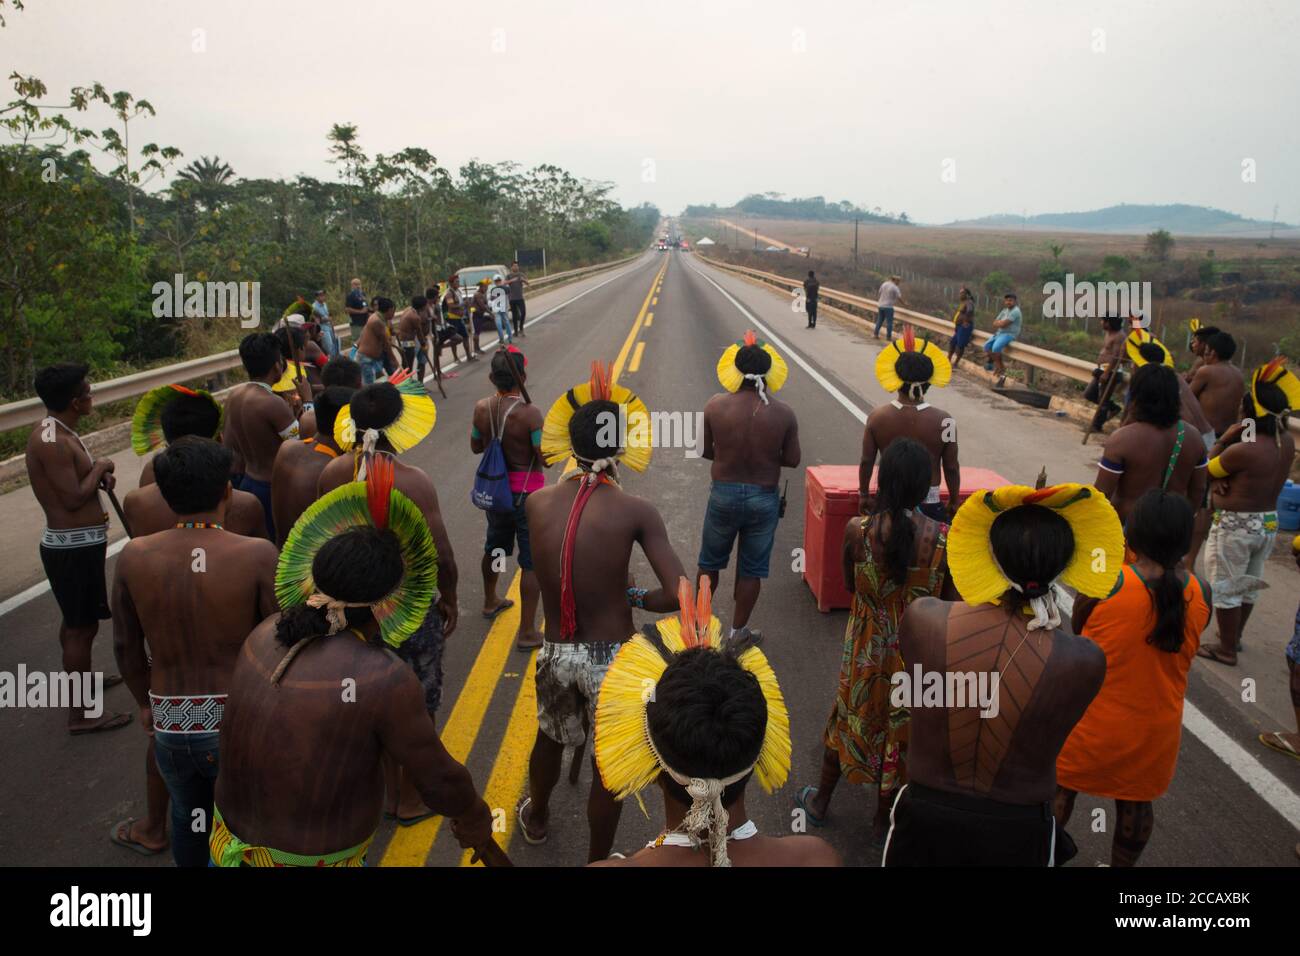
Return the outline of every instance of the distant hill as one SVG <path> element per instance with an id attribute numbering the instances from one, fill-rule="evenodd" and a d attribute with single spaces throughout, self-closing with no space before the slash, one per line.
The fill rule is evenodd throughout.
<path id="1" fill-rule="evenodd" d="M 731 207 L 719 207 L 715 204 L 703 205 L 688 205 L 682 214 L 688 218 L 713 218 L 741 213 L 762 218 L 807 220 L 829 222 L 850 222 L 856 219 L 866 222 L 909 224 L 910 220 L 905 212 L 895 215 L 864 209 L 846 200 L 828 203 L 823 196 L 786 199 L 777 193 L 749 194 Z"/>
<path id="2" fill-rule="evenodd" d="M 1223 210 L 1186 204 L 1160 205 L 1138 205 L 1123 204 L 1085 212 L 1051 213 L 1025 217 L 1008 214 L 992 215 L 976 219 L 953 222 L 946 225 L 962 227 L 1052 229 L 1080 231 L 1123 233 L 1144 233 L 1163 228 L 1176 235 L 1243 236 L 1267 235 L 1273 226 L 1267 221 L 1246 218 Z M 1276 228 L 1279 233 L 1296 231 L 1298 227 L 1278 222 Z"/>

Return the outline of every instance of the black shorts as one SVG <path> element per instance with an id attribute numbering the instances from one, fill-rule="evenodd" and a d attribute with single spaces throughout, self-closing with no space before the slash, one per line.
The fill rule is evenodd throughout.
<path id="1" fill-rule="evenodd" d="M 442 694 L 443 674 L 442 660 L 444 643 L 442 614 L 434 602 L 430 606 L 423 623 L 418 630 L 396 649 L 397 656 L 410 666 L 423 687 L 426 709 L 432 715 L 439 709 Z"/>
<path id="2" fill-rule="evenodd" d="M 910 782 L 899 792 L 891 813 L 891 825 L 884 853 L 883 866 L 1004 866 L 1045 867 L 1053 864 L 1056 826 L 1050 803 L 1017 806 L 970 794 L 943 791 Z"/>
<path id="3" fill-rule="evenodd" d="M 455 328 L 449 327 L 439 327 L 436 331 L 438 345 L 444 345 L 453 338 L 458 337 L 460 333 Z"/>
<path id="4" fill-rule="evenodd" d="M 525 508 L 528 492 L 516 495 L 516 506 L 512 512 L 501 512 L 487 511 L 487 530 L 484 553 L 490 555 L 499 548 L 507 556 L 514 554 L 514 545 L 517 538 L 519 549 L 519 567 L 523 570 L 533 570 L 529 531 Z"/>
<path id="5" fill-rule="evenodd" d="M 61 612 L 65 626 L 71 628 L 87 627 L 111 618 L 105 577 L 107 542 L 75 547 L 52 547 L 40 544 L 40 555 L 46 575 Z"/>

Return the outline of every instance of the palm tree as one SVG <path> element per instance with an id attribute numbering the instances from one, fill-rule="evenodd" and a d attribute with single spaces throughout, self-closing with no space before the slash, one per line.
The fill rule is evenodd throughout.
<path id="1" fill-rule="evenodd" d="M 228 164 L 216 157 L 201 156 L 196 160 L 191 162 L 177 173 L 177 178 L 193 184 L 193 193 L 198 202 L 209 210 L 214 209 L 225 191 L 235 178 L 235 172 Z"/>

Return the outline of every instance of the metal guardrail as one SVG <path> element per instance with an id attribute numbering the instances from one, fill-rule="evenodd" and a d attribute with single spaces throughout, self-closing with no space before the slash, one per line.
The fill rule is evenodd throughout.
<path id="1" fill-rule="evenodd" d="M 1016 341 L 1012 343 L 1004 350 L 1003 354 L 1030 367 L 1085 383 L 1090 382 L 1096 364 Z M 793 290 L 802 287 L 802 281 L 701 256 L 696 256 L 719 268 L 755 278 Z M 895 308 L 895 318 L 904 318 L 918 326 L 940 334 L 951 335 L 952 321 L 904 308 Z M 821 287 L 818 300 L 830 300 L 875 314 L 878 310 L 877 302 L 868 298 Z M 976 328 L 972 341 L 981 345 L 992 337 L 992 333 Z"/>
<path id="2" fill-rule="evenodd" d="M 1014 341 L 1002 353 L 1007 357 L 1026 365 L 1030 370 L 1029 384 L 1033 384 L 1033 370 L 1039 370 L 1084 383 L 1091 382 L 1095 363 Z M 727 263 L 696 253 L 696 257 L 720 269 L 780 286 L 789 290 L 802 289 L 802 281 L 759 270 Z M 950 336 L 952 328 L 952 321 L 908 309 L 896 308 L 895 314 L 925 329 Z M 822 287 L 818 298 L 834 301 L 873 313 L 879 310 L 875 300 Z M 991 332 L 975 329 L 973 337 L 974 342 L 981 345 L 993 336 Z M 1289 422 L 1289 431 L 1300 437 L 1300 420 L 1293 416 Z"/>
<path id="3" fill-rule="evenodd" d="M 240 366 L 238 350 L 234 349 L 101 382 L 92 383 L 92 396 L 97 403 L 108 403 L 136 397 L 160 385 L 207 379 Z M 34 424 L 43 416 L 44 408 L 39 398 L 34 397 L 0 406 L 0 432 Z M 639 257 L 639 253 L 626 258 L 554 274 L 530 281 L 530 287 L 548 286 L 567 279 L 577 278 L 624 264 Z M 344 323 L 334 327 L 341 340 L 350 336 L 350 325 Z"/>

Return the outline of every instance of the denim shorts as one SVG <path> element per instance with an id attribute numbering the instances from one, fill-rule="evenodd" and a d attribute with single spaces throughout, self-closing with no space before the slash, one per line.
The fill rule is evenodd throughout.
<path id="1" fill-rule="evenodd" d="M 370 385 L 386 374 L 386 369 L 382 359 L 374 359 L 358 352 L 355 359 L 361 365 L 363 385 Z"/>
<path id="2" fill-rule="evenodd" d="M 984 350 L 991 353 L 996 353 L 1001 352 L 1010 344 L 1015 340 L 1015 336 L 1009 333 L 1003 332 L 997 332 L 984 345 Z"/>
<path id="3" fill-rule="evenodd" d="M 739 534 L 738 575 L 749 578 L 767 578 L 769 573 L 769 562 L 779 517 L 780 497 L 778 489 L 750 484 L 714 481 L 712 485 L 704 522 L 698 566 L 703 571 L 718 571 L 727 568 L 734 543 Z"/>

